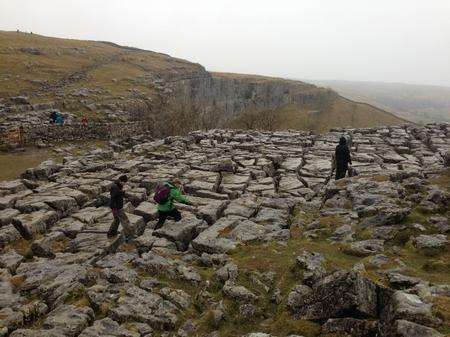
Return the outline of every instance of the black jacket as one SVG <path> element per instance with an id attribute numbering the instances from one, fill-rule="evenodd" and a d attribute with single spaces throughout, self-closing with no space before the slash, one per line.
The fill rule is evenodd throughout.
<path id="1" fill-rule="evenodd" d="M 339 168 L 347 168 L 349 163 L 350 164 L 352 163 L 349 149 L 347 145 L 346 139 L 343 136 L 340 140 L 339 146 L 338 144 L 335 151 L 336 167 Z"/>
<path id="2" fill-rule="evenodd" d="M 112 184 L 110 191 L 110 208 L 113 209 L 123 209 L 125 191 L 124 193 L 123 188 L 123 184 L 119 181 L 117 181 Z"/>

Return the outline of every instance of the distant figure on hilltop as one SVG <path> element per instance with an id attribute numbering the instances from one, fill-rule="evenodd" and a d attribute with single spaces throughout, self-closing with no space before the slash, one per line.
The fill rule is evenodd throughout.
<path id="1" fill-rule="evenodd" d="M 347 172 L 349 168 L 349 164 L 351 165 L 352 164 L 349 147 L 348 148 L 346 137 L 342 136 L 335 150 L 335 161 L 336 175 L 335 179 L 338 180 L 344 178 L 345 178 Z"/>
<path id="2" fill-rule="evenodd" d="M 56 124 L 59 125 L 63 125 L 64 123 L 64 116 L 63 116 L 59 113 L 58 112 L 56 119 Z"/>
<path id="3" fill-rule="evenodd" d="M 82 125 L 86 127 L 88 124 L 88 120 L 86 115 L 83 115 L 81 121 Z"/>
<path id="4" fill-rule="evenodd" d="M 58 113 L 54 110 L 53 110 L 50 115 L 50 123 L 55 124 L 56 122 L 57 116 L 58 118 Z"/>

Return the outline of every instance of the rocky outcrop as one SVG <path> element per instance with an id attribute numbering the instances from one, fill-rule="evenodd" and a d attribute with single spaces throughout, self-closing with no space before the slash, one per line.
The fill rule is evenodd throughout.
<path id="1" fill-rule="evenodd" d="M 288 105 L 303 105 L 315 102 L 326 101 L 337 97 L 336 92 L 298 81 L 294 81 L 277 78 L 267 78 L 256 76 L 213 73 L 200 73 L 191 78 L 176 79 L 167 81 L 166 87 L 170 93 L 167 101 L 174 106 L 181 106 L 187 110 L 202 114 L 214 119 L 214 124 L 210 127 L 220 127 L 247 109 L 274 109 Z"/>
<path id="2" fill-rule="evenodd" d="M 196 131 L 188 135 L 144 141 L 128 150 L 98 149 L 65 158 L 62 163 L 47 161 L 25 171 L 20 179 L 0 183 L 0 335 L 20 337 L 36 336 L 151 336 L 167 332 L 184 337 L 204 330 L 211 334 L 240 326 L 246 334 L 256 326 L 277 336 L 333 334 L 347 336 L 441 336 L 449 324 L 447 315 L 450 291 L 447 264 L 449 233 L 444 154 L 450 147 L 447 135 L 450 126 L 433 124 L 419 129 L 408 127 L 338 130 L 319 135 L 301 132 L 267 132 L 231 130 Z M 181 178 L 190 205 L 176 204 L 182 215 L 181 222 L 169 221 L 156 230 L 157 209 L 151 196 L 158 181 Z M 124 210 L 137 236 L 126 241 L 121 235 L 111 240 L 106 235 L 113 219 L 109 206 L 109 190 L 113 181 L 123 174 L 128 174 Z M 331 161 L 336 142 L 343 133 L 352 139 L 353 168 L 357 176 L 333 181 Z M 415 136 L 424 132 L 430 135 L 425 142 Z M 271 336 L 255 333 L 249 336 Z"/>

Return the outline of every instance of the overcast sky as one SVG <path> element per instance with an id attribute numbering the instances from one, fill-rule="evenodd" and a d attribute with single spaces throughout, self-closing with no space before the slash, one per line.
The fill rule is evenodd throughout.
<path id="1" fill-rule="evenodd" d="M 200 63 L 209 70 L 270 75 L 293 78 L 359 80 L 445 85 L 450 86 L 450 0 L 207 0 L 0 0 L 0 30 L 22 29 L 49 36 L 110 41 L 118 43 L 166 53 Z"/>

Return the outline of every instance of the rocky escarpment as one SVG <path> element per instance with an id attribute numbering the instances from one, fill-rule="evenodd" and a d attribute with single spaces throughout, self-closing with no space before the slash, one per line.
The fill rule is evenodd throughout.
<path id="1" fill-rule="evenodd" d="M 184 133 L 197 129 L 229 126 L 230 122 L 248 111 L 259 112 L 270 110 L 274 116 L 280 115 L 279 109 L 289 106 L 294 110 L 288 117 L 282 116 L 287 125 L 274 121 L 261 129 L 284 129 L 289 128 L 322 130 L 334 126 L 367 126 L 400 124 L 402 120 L 379 109 L 343 100 L 333 91 L 297 81 L 249 75 L 210 73 L 203 66 L 154 52 L 119 46 L 109 43 L 58 39 L 13 32 L 0 32 L 0 53 L 2 60 L 0 64 L 0 129 L 28 126 L 38 127 L 49 122 L 51 112 L 56 109 L 65 117 L 67 123 L 78 123 L 84 115 L 93 123 L 100 122 L 151 121 L 154 133 L 160 136 Z M 304 114 L 314 117 L 318 112 L 323 113 L 314 120 L 329 120 L 332 125 L 316 125 L 302 120 Z"/>
<path id="2" fill-rule="evenodd" d="M 140 143 L 125 151 L 95 150 L 85 155 L 66 157 L 62 164 L 48 161 L 23 173 L 22 179 L 0 183 L 0 334 L 11 337 L 37 336 L 190 336 L 352 336 L 412 337 L 442 336 L 450 330 L 449 223 L 449 124 L 434 124 L 423 127 L 395 127 L 372 129 L 340 129 L 321 135 L 299 132 L 266 132 L 230 130 L 213 130 Z M 184 218 L 179 222 L 168 221 L 161 229 L 154 229 L 157 212 L 151 197 L 156 183 L 173 177 L 181 178 L 191 205 L 178 205 Z M 111 240 L 105 235 L 113 218 L 108 206 L 111 182 L 122 174 L 128 174 L 125 211 L 136 231 L 135 240 L 125 242 L 121 236 Z M 350 138 L 355 176 L 335 182 L 331 177 L 331 158 L 337 139 L 343 134 Z"/>
<path id="3" fill-rule="evenodd" d="M 337 97 L 336 93 L 330 90 L 319 88 L 313 85 L 297 81 L 293 81 L 276 78 L 267 78 L 258 76 L 246 75 L 211 73 L 205 72 L 191 78 L 175 79 L 166 83 L 170 93 L 167 101 L 175 107 L 179 107 L 208 116 L 211 120 L 211 127 L 222 127 L 248 109 L 265 110 L 273 110 L 288 105 L 298 105 L 303 106 L 311 103 L 331 101 Z"/>

